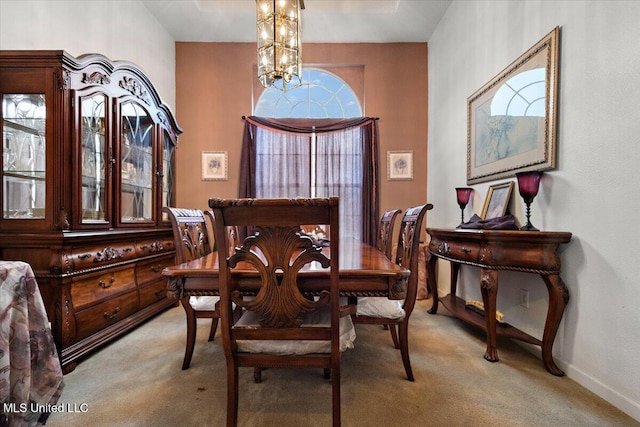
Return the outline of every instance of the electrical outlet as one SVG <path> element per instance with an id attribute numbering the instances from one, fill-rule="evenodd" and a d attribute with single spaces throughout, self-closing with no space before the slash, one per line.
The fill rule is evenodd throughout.
<path id="1" fill-rule="evenodd" d="M 520 305 L 525 308 L 529 308 L 529 291 L 526 289 L 520 289 Z"/>

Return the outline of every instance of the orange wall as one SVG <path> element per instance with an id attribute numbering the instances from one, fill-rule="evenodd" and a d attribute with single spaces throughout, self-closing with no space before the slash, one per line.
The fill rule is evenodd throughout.
<path id="1" fill-rule="evenodd" d="M 184 132 L 180 137 L 177 153 L 177 206 L 206 209 L 208 197 L 237 197 L 241 146 L 244 122 L 240 117 L 252 114 L 253 95 L 255 74 L 256 52 L 255 43 L 210 43 L 176 42 L 176 117 Z M 418 205 L 426 202 L 427 130 L 427 43 L 398 43 L 394 44 L 304 44 L 303 49 L 304 64 L 356 65 L 364 66 L 364 100 L 360 99 L 367 116 L 379 117 L 381 174 L 380 179 L 381 211 Z M 410 181 L 387 181 L 386 151 L 411 150 L 414 154 L 414 179 Z M 228 181 L 201 181 L 201 151 L 227 151 L 229 160 Z M 339 67 L 331 70 L 339 75 Z"/>

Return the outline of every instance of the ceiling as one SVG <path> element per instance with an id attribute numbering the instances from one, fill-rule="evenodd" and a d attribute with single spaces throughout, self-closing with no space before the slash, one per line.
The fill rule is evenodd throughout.
<path id="1" fill-rule="evenodd" d="M 305 8 L 302 13 L 302 42 L 348 43 L 427 42 L 452 0 L 304 0 Z M 255 0 L 141 0 L 145 6 L 176 41 L 213 42 L 256 42 L 256 19 Z"/>

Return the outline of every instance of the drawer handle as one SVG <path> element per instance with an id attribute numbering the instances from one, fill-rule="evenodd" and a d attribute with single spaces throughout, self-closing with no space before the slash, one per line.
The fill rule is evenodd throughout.
<path id="1" fill-rule="evenodd" d="M 108 284 L 102 281 L 99 281 L 98 285 L 102 288 L 105 289 L 110 288 L 115 281 L 115 277 L 113 276 L 112 276 Z"/>
<path id="2" fill-rule="evenodd" d="M 162 290 L 156 291 L 154 295 L 157 297 L 161 296 L 162 295 L 166 292 L 163 288 Z"/>
<path id="3" fill-rule="evenodd" d="M 110 314 L 106 312 L 104 312 L 103 317 L 110 320 L 115 318 L 120 311 L 121 309 L 120 307 L 116 307 L 112 314 Z"/>
<path id="4" fill-rule="evenodd" d="M 164 250 L 164 248 L 163 243 L 159 242 L 160 241 L 156 241 L 151 244 L 150 252 L 154 253 L 155 252 L 160 252 Z"/>
<path id="5" fill-rule="evenodd" d="M 450 255 L 450 248 L 448 243 L 446 242 L 440 242 L 437 247 L 437 251 L 439 254 L 448 255 L 446 256 Z"/>
<path id="6" fill-rule="evenodd" d="M 85 259 L 91 257 L 91 254 L 81 254 L 83 255 L 79 255 L 78 258 L 81 259 Z"/>
<path id="7" fill-rule="evenodd" d="M 461 250 L 464 253 L 470 253 L 471 251 L 472 250 L 464 247 L 462 247 Z"/>
<path id="8" fill-rule="evenodd" d="M 162 271 L 162 265 L 155 265 L 157 266 L 153 266 L 150 268 L 152 272 L 157 273 Z"/>

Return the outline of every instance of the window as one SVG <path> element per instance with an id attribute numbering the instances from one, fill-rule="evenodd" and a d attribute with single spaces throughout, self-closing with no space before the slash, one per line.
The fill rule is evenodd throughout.
<path id="1" fill-rule="evenodd" d="M 255 129 L 255 197 L 325 197 L 336 196 L 340 197 L 341 235 L 358 241 L 362 240 L 364 140 L 362 126 L 328 132 L 316 132 L 313 126 L 310 133 L 285 133 L 261 127 Z M 304 69 L 302 77 L 302 86 L 283 92 L 274 88 L 266 88 L 256 103 L 255 116 L 279 118 L 316 119 L 362 117 L 362 110 L 355 94 L 345 82 L 333 74 L 319 69 Z"/>
<path id="2" fill-rule="evenodd" d="M 336 75 L 324 70 L 312 68 L 302 70 L 302 85 L 298 87 L 284 91 L 271 87 L 264 90 L 256 103 L 254 115 L 262 117 L 283 118 L 338 118 L 361 117 L 363 114 L 361 106 L 356 95 L 350 86 Z"/>

